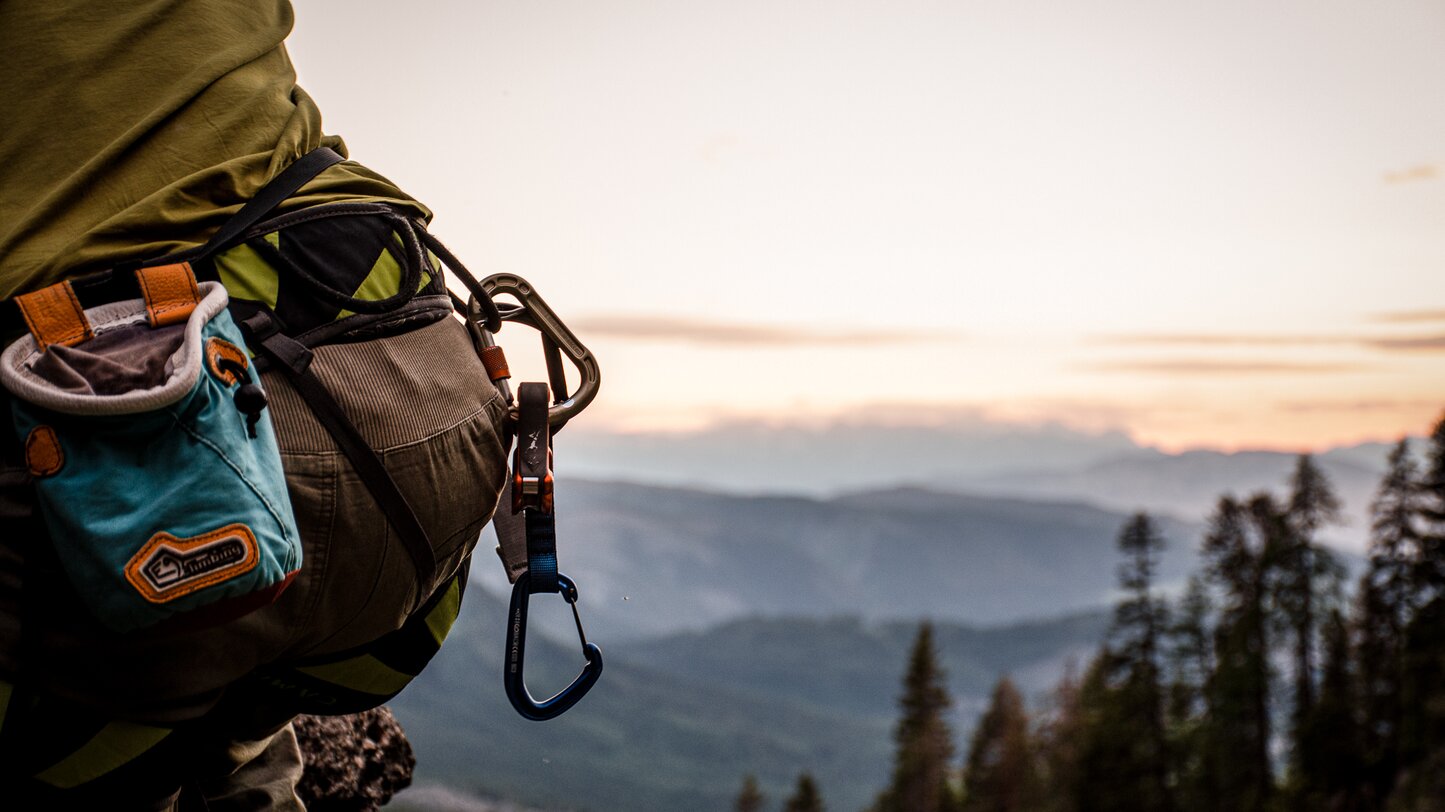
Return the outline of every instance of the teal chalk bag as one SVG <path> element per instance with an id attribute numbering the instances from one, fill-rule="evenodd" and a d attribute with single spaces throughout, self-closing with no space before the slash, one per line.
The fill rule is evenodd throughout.
<path id="1" fill-rule="evenodd" d="M 188 263 L 137 270 L 142 297 L 83 309 L 68 281 L 15 298 L 29 331 L 0 354 L 0 380 L 12 395 L 14 428 L 24 445 L 40 508 L 59 560 L 81 599 L 98 619 L 117 631 L 133 631 L 172 619 L 203 623 L 221 622 L 275 600 L 301 566 L 301 545 L 265 397 L 238 328 L 227 311 L 227 292 L 218 282 L 197 283 Z"/>

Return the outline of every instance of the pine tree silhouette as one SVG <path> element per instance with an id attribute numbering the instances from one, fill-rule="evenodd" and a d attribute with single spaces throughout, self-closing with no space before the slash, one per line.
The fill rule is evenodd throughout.
<path id="1" fill-rule="evenodd" d="M 784 812 L 825 812 L 825 808 L 813 777 L 809 773 L 805 772 L 799 776 L 797 785 L 793 795 L 785 803 Z"/>
<path id="2" fill-rule="evenodd" d="M 1215 667 L 1207 691 L 1209 721 L 1205 733 L 1207 756 L 1217 767 L 1220 808 L 1250 812 L 1267 808 L 1274 793 L 1273 768 L 1270 753 L 1272 722 L 1271 684 L 1273 672 L 1268 655 L 1271 647 L 1269 590 L 1279 555 L 1289 535 L 1284 514 L 1269 496 L 1261 493 L 1244 506 L 1229 497 L 1221 498 L 1203 545 L 1207 577 L 1221 594 L 1223 602 L 1215 632 Z"/>
<path id="3" fill-rule="evenodd" d="M 1419 513 L 1420 503 L 1419 472 L 1411 454 L 1408 440 L 1403 439 L 1391 450 L 1384 475 L 1373 503 L 1368 567 L 1361 579 L 1355 601 L 1355 661 L 1358 665 L 1358 691 L 1362 721 L 1359 741 L 1363 761 L 1362 792 L 1367 809 L 1380 809 L 1392 790 L 1399 768 L 1399 754 L 1403 707 L 1401 703 L 1402 655 L 1404 632 L 1417 607 L 1413 580 L 1420 555 Z"/>
<path id="4" fill-rule="evenodd" d="M 1309 454 L 1299 456 L 1292 480 L 1292 490 L 1286 511 L 1289 535 L 1281 550 L 1275 596 L 1281 628 L 1293 636 L 1294 654 L 1292 666 L 1293 702 L 1291 717 L 1291 769 L 1297 793 L 1316 794 L 1331 780 L 1319 748 L 1327 744 L 1305 734 L 1303 728 L 1311 718 L 1316 700 L 1317 641 L 1321 618 L 1333 608 L 1330 604 L 1337 593 L 1344 570 L 1334 555 L 1317 543 L 1316 536 L 1321 527 L 1339 520 L 1341 504 L 1328 480 Z M 1299 809 L 1309 806 L 1305 801 L 1297 800 L 1294 806 Z"/>
<path id="5" fill-rule="evenodd" d="M 944 683 L 944 673 L 937 663 L 931 623 L 921 624 L 913 646 L 900 700 L 901 717 L 894 734 L 897 747 L 891 783 L 878 799 L 874 808 L 878 812 L 951 812 L 955 808 L 953 794 L 948 782 L 949 765 L 953 757 L 953 747 L 950 729 L 944 715 L 952 704 Z"/>
<path id="6" fill-rule="evenodd" d="M 967 812 L 1027 812 L 1037 807 L 1039 779 L 1035 748 L 1030 736 L 1029 721 L 1022 698 L 1011 681 L 1005 676 L 996 684 L 990 703 L 973 736 L 964 773 L 964 798 L 963 809 Z"/>
<path id="7" fill-rule="evenodd" d="M 1157 557 L 1165 545 L 1147 514 L 1136 514 L 1119 533 L 1118 547 L 1125 557 L 1118 576 L 1125 597 L 1118 603 L 1108 640 L 1086 675 L 1081 690 L 1081 701 L 1086 710 L 1081 728 L 1079 783 L 1075 795 L 1079 808 L 1107 812 L 1169 812 L 1174 806 L 1168 779 L 1170 757 L 1164 719 L 1165 701 L 1160 662 L 1160 642 L 1168 624 L 1165 604 L 1152 593 Z"/>
<path id="8" fill-rule="evenodd" d="M 760 812 L 765 801 L 765 796 L 761 793 L 754 775 L 748 774 L 744 776 L 742 785 L 734 803 L 735 812 Z"/>

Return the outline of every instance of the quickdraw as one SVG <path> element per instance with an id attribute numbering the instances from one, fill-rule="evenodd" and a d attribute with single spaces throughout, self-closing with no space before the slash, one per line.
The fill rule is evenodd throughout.
<path id="1" fill-rule="evenodd" d="M 552 436 L 591 402 L 600 386 L 600 370 L 593 356 L 547 305 L 526 280 L 511 274 L 497 274 L 480 282 L 486 301 L 473 295 L 466 307 L 468 328 L 491 378 L 509 404 L 516 444 L 512 464 L 511 512 L 499 509 L 493 522 L 499 539 L 498 551 L 513 587 L 508 615 L 503 684 L 510 703 L 522 717 L 539 722 L 557 717 L 577 703 L 599 679 L 603 666 L 601 648 L 586 639 L 577 607 L 578 592 L 575 582 L 557 570 Z M 560 594 L 571 607 L 586 662 L 581 672 L 566 688 L 544 701 L 534 699 L 524 683 L 524 667 L 527 619 L 530 594 Z M 494 335 L 506 321 L 528 325 L 540 332 L 550 383 L 520 383 L 514 400 L 509 381 L 511 373 Z M 562 357 L 566 356 L 581 376 L 578 388 L 570 395 Z M 505 294 L 516 300 L 516 305 L 495 304 L 495 296 Z"/>

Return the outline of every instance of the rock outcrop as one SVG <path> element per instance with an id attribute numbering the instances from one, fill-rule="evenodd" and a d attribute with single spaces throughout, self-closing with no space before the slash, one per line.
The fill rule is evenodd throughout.
<path id="1" fill-rule="evenodd" d="M 411 783 L 416 759 L 403 730 L 387 707 L 354 715 L 333 717 L 302 716 L 295 719 L 294 725 L 305 763 L 305 771 L 297 792 L 312 812 L 374 812 Z"/>

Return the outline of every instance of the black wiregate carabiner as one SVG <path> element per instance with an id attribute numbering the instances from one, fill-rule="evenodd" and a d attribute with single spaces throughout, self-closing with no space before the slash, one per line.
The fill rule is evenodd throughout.
<path id="1" fill-rule="evenodd" d="M 531 584 L 530 573 L 523 572 L 513 586 L 509 610 L 504 671 L 504 684 L 505 692 L 514 709 L 524 718 L 535 721 L 546 721 L 561 715 L 578 702 L 599 679 L 603 666 L 601 647 L 586 640 L 576 605 L 578 595 L 575 583 L 563 573 L 556 574 L 558 591 L 571 606 L 586 662 L 582 670 L 572 683 L 550 698 L 539 702 L 532 697 L 525 684 L 524 667 L 527 617 Z"/>

